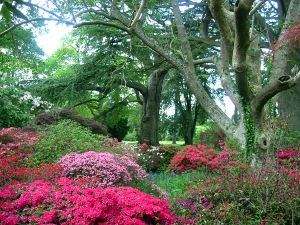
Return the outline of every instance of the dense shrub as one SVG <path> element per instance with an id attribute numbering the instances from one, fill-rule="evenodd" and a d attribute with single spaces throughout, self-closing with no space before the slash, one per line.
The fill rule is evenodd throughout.
<path id="1" fill-rule="evenodd" d="M 25 132 L 19 129 L 13 128 L 7 128 L 0 131 L 0 186 L 15 180 L 21 180 L 28 176 L 30 171 L 22 162 L 25 159 L 31 154 L 31 150 L 29 147 L 33 145 L 38 141 L 38 137 L 35 133 L 29 132 Z"/>
<path id="2" fill-rule="evenodd" d="M 222 174 L 222 176 L 211 176 L 206 179 L 199 180 L 198 184 L 195 188 L 191 187 L 182 195 L 178 198 L 176 203 L 172 206 L 177 215 L 183 216 L 186 221 L 190 221 L 190 224 L 284 224 L 300 224 L 300 218 L 299 208 L 300 202 L 300 187 L 299 183 L 295 183 L 293 179 L 285 173 L 280 172 L 276 166 L 277 162 L 269 158 L 262 162 L 263 167 L 255 168 L 247 172 L 243 171 L 242 176 L 229 173 Z"/>
<path id="3" fill-rule="evenodd" d="M 60 224 L 64 225 L 77 224 L 93 225 L 94 224 L 121 224 L 126 225 L 159 224 L 164 225 L 173 224 L 175 219 L 171 213 L 168 204 L 166 200 L 161 200 L 131 187 L 111 187 L 104 189 L 100 187 L 94 188 L 82 188 L 74 183 L 74 181 L 67 178 L 59 178 L 52 183 L 40 180 L 33 182 L 28 185 L 24 184 L 20 184 L 13 186 L 6 186 L 1 189 L 0 194 L 0 221 L 4 224 L 14 225 L 19 224 Z"/>
<path id="4" fill-rule="evenodd" d="M 217 154 L 213 148 L 208 149 L 203 145 L 199 144 L 195 146 L 187 146 L 180 151 L 174 156 L 169 165 L 168 169 L 174 172 L 183 172 L 189 170 L 196 170 L 200 167 L 203 167 L 207 169 L 212 172 L 229 172 L 237 168 L 245 168 L 245 166 L 238 161 L 237 156 L 237 152 L 235 149 L 231 150 L 227 148 L 227 145 L 224 145 L 222 150 Z"/>
<path id="5" fill-rule="evenodd" d="M 26 132 L 20 129 L 12 128 L 8 128 L 0 131 L 0 186 L 18 181 L 32 181 L 38 179 L 45 179 L 49 180 L 59 175 L 61 168 L 59 165 L 44 164 L 38 167 L 33 168 L 29 168 L 27 164 L 26 165 L 26 160 L 32 153 L 30 146 L 34 145 L 38 141 L 38 137 L 36 133 Z"/>
<path id="6" fill-rule="evenodd" d="M 281 171 L 286 173 L 290 175 L 289 176 L 293 178 L 296 183 L 300 183 L 300 149 L 299 147 L 297 148 L 291 148 L 277 151 L 275 155 L 278 160 L 280 168 Z"/>
<path id="7" fill-rule="evenodd" d="M 121 118 L 118 122 L 112 125 L 108 124 L 107 123 L 108 131 L 112 136 L 112 137 L 116 138 L 120 141 L 124 139 L 124 138 L 127 134 L 129 130 L 128 122 L 128 118 Z"/>
<path id="8" fill-rule="evenodd" d="M 46 131 L 41 133 L 41 138 L 34 148 L 35 154 L 31 158 L 33 165 L 38 165 L 42 163 L 51 163 L 55 162 L 60 158 L 66 154 L 72 152 L 83 152 L 87 150 L 96 149 L 100 149 L 100 141 L 103 137 L 92 134 L 90 130 L 81 126 L 77 123 L 73 121 L 69 120 L 64 120 L 55 125 L 51 125 Z"/>
<path id="9" fill-rule="evenodd" d="M 223 131 L 214 124 L 213 124 L 208 127 L 210 128 L 204 129 L 206 130 L 200 132 L 199 137 L 199 138 L 196 143 L 199 143 L 210 147 L 217 148 L 219 147 L 219 142 L 225 140 L 226 137 Z"/>
<path id="10" fill-rule="evenodd" d="M 144 180 L 147 175 L 146 173 L 139 165 L 132 161 L 127 157 L 114 154 L 110 153 L 102 153 L 90 151 L 81 154 L 73 153 L 68 154 L 60 159 L 59 164 L 63 166 L 63 175 L 72 178 L 97 178 L 100 186 L 103 187 L 121 185 L 128 184 L 134 180 Z"/>
<path id="11" fill-rule="evenodd" d="M 0 129 L 6 127 L 21 127 L 28 123 L 34 116 L 42 111 L 49 109 L 51 106 L 50 104 L 44 101 L 39 97 L 32 96 L 30 92 L 26 91 L 22 88 L 20 88 L 20 84 L 18 79 L 16 75 L 14 78 L 9 78 L 2 73 L 0 77 Z"/>
<path id="12" fill-rule="evenodd" d="M 149 172 L 162 171 L 166 170 L 171 160 L 175 154 L 179 150 L 175 147 L 169 146 L 168 147 L 162 146 L 150 146 L 146 144 L 142 144 L 140 145 L 135 145 L 131 147 L 135 150 L 134 151 L 138 153 L 138 157 L 137 160 L 138 164 L 142 166 L 145 170 Z"/>

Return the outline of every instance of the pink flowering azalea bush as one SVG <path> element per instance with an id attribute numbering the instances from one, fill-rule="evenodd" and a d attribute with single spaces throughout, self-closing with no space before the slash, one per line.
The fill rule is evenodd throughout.
<path id="1" fill-rule="evenodd" d="M 0 186 L 15 180 L 24 180 L 29 176 L 31 171 L 23 162 L 32 152 L 30 147 L 34 145 L 38 140 L 38 134 L 31 132 L 26 132 L 20 129 L 14 128 L 5 128 L 0 131 Z"/>
<path id="2" fill-rule="evenodd" d="M 244 168 L 245 166 L 238 162 L 237 157 L 237 152 L 234 148 L 233 150 L 228 149 L 227 145 L 224 145 L 219 153 L 216 153 L 214 149 L 212 148 L 207 149 L 205 145 L 199 144 L 195 146 L 186 146 L 174 156 L 169 165 L 168 169 L 174 172 L 181 172 L 189 170 L 196 170 L 200 167 L 204 167 L 212 172 L 221 172 L 227 171 L 233 168 Z"/>
<path id="3" fill-rule="evenodd" d="M 300 149 L 299 147 L 297 148 L 291 148 L 277 151 L 275 154 L 278 160 L 280 168 L 281 171 L 286 173 L 293 178 L 295 182 L 300 183 Z"/>
<path id="4" fill-rule="evenodd" d="M 89 151 L 81 154 L 76 153 L 72 153 L 68 154 L 60 159 L 59 164 L 64 168 L 62 174 L 67 177 L 76 179 L 83 178 L 97 178 L 101 187 L 105 187 L 112 186 L 128 184 L 134 180 L 143 180 L 147 177 L 147 173 L 137 164 L 129 159 L 128 157 L 115 154 L 111 153 Z"/>
<path id="5" fill-rule="evenodd" d="M 135 224 L 136 225 L 156 224 L 165 225 L 174 224 L 175 218 L 170 211 L 168 202 L 157 198 L 130 187 L 111 187 L 104 189 L 100 187 L 92 188 L 83 188 L 76 184 L 74 180 L 66 178 L 56 178 L 53 183 L 46 181 L 38 180 L 28 184 L 21 183 L 17 185 L 3 187 L 0 192 L 0 224 L 4 225 L 29 224 L 36 224 L 89 225 L 99 224 L 108 225 L 116 224 L 129 225 Z"/>

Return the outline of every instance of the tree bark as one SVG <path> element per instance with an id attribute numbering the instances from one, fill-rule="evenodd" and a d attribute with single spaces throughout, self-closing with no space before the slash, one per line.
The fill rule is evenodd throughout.
<path id="1" fill-rule="evenodd" d="M 141 144 L 145 143 L 152 146 L 157 146 L 159 143 L 158 131 L 159 127 L 159 114 L 161 99 L 162 86 L 164 78 L 168 71 L 167 69 L 155 70 L 149 77 L 146 94 L 143 95 L 142 115 L 140 127 L 140 132 L 139 143 Z"/>
<path id="2" fill-rule="evenodd" d="M 289 128 L 295 129 L 300 131 L 300 103 L 300 82 L 298 82 L 294 88 L 283 92 L 278 94 L 276 98 L 278 105 L 279 112 L 282 117 L 288 124 Z M 273 82 L 277 80 L 281 77 L 287 75 L 293 77 L 296 75 L 290 72 L 293 66 L 293 65 L 289 63 L 288 59 L 297 57 L 295 50 L 290 43 L 286 42 L 281 45 L 274 53 L 273 65 L 271 78 Z M 283 40 L 284 36 L 289 29 L 296 25 L 300 23 L 300 0 L 291 0 L 288 8 L 286 17 L 284 25 L 280 35 L 279 40 Z M 280 1 L 284 5 L 288 6 L 284 1 Z"/>

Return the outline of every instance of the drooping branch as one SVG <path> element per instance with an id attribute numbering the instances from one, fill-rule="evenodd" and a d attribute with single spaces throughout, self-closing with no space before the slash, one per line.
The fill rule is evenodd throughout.
<path id="1" fill-rule="evenodd" d="M 32 19 L 24 21 L 21 22 L 16 24 L 5 30 L 0 33 L 0 37 L 1 37 L 12 31 L 17 28 L 25 24 L 26 24 L 38 21 L 55 21 L 67 24 L 68 25 L 73 25 L 73 22 L 67 21 L 68 20 L 63 20 L 56 18 L 35 18 L 33 19 Z"/>
<path id="2" fill-rule="evenodd" d="M 255 117 L 258 122 L 262 117 L 263 109 L 266 103 L 273 97 L 277 94 L 283 91 L 291 88 L 295 86 L 296 84 L 300 79 L 300 72 L 298 72 L 295 77 L 288 76 L 286 75 L 282 76 L 277 79 L 272 81 L 263 88 L 256 96 L 253 100 L 252 103 L 252 107 Z"/>
<path id="3" fill-rule="evenodd" d="M 88 100 L 78 103 L 72 106 L 74 107 L 74 108 L 79 106 L 84 105 L 91 102 L 99 102 L 102 100 L 100 99 L 88 99 Z"/>
<path id="4" fill-rule="evenodd" d="M 49 14 L 58 18 L 59 19 L 63 20 L 63 18 L 59 15 L 55 13 L 54 12 L 47 9 L 45 9 L 45 8 L 31 2 L 27 2 L 20 0 L 16 1 L 20 4 L 27 6 L 31 8 L 33 8 L 33 7 L 41 10 Z"/>

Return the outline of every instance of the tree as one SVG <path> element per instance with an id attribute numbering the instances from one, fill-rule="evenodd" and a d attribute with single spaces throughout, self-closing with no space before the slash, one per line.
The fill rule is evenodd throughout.
<path id="1" fill-rule="evenodd" d="M 162 58 L 168 66 L 175 68 L 186 82 L 190 90 L 212 119 L 216 121 L 222 130 L 229 136 L 235 137 L 242 145 L 246 146 L 248 155 L 254 151 L 256 141 L 261 149 L 269 148 L 270 141 L 263 128 L 263 122 L 266 118 L 265 104 L 277 94 L 296 85 L 300 75 L 298 71 L 294 77 L 283 74 L 289 70 L 287 66 L 288 58 L 284 57 L 290 47 L 288 42 L 275 52 L 273 62 L 278 68 L 273 68 L 271 77 L 274 77 L 268 82 L 262 82 L 260 63 L 261 59 L 260 50 L 260 42 L 266 40 L 265 32 L 257 33 L 255 28 L 264 24 L 255 22 L 251 24 L 251 16 L 256 15 L 263 18 L 266 14 L 260 14 L 259 9 L 263 4 L 268 5 L 265 0 L 260 1 L 254 6 L 254 0 L 240 0 L 233 3 L 228 0 L 214 0 L 197 2 L 172 0 L 158 3 L 154 1 L 141 1 L 140 5 L 133 1 L 101 1 L 97 2 L 91 1 L 83 6 L 77 1 L 70 5 L 68 1 L 54 1 L 57 8 L 55 15 L 60 12 L 63 18 L 73 18 L 76 14 L 76 19 L 68 22 L 74 24 L 75 29 L 90 26 L 107 26 L 118 30 L 125 36 L 134 37 Z M 199 63 L 208 63 L 214 62 L 226 93 L 239 110 L 239 125 L 226 116 L 207 92 L 197 77 L 195 66 Z M 281 31 L 281 37 L 292 26 L 298 23 L 300 2 L 296 0 L 291 0 L 285 11 L 286 15 L 283 29 Z M 180 5 L 200 9 L 200 16 L 188 17 L 190 9 L 185 12 L 180 11 Z M 204 44 L 208 45 L 206 58 L 202 58 L 194 49 Z M 197 21 L 201 23 L 201 29 L 197 29 Z"/>

